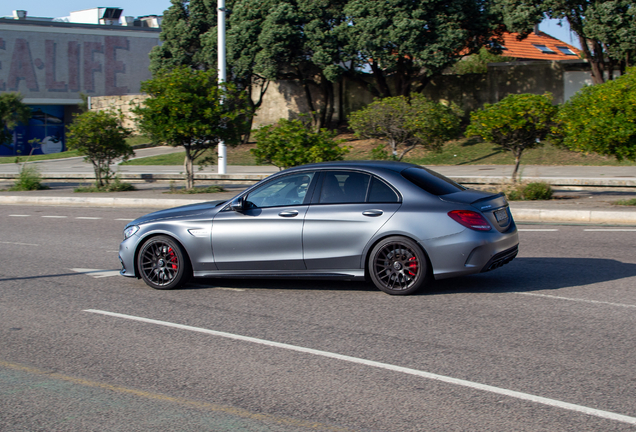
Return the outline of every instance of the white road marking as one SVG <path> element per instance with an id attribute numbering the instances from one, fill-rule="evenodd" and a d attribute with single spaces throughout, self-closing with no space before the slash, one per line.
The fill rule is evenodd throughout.
<path id="1" fill-rule="evenodd" d="M 560 231 L 557 229 L 518 229 L 518 231 L 531 232 L 551 232 Z"/>
<path id="2" fill-rule="evenodd" d="M 49 215 L 40 216 L 43 218 L 66 218 L 69 216 L 65 216 Z"/>
<path id="3" fill-rule="evenodd" d="M 30 215 L 22 215 L 16 214 L 12 214 L 7 216 L 14 217 L 30 217 Z"/>
<path id="4" fill-rule="evenodd" d="M 632 417 L 607 411 L 587 407 L 557 400 L 469 381 L 431 373 L 409 368 L 324 351 L 250 337 L 168 322 L 105 311 L 89 309 L 83 311 L 99 314 L 185 330 L 191 331 L 283 349 L 330 358 L 407 374 L 442 382 L 492 393 L 572 411 L 625 423 L 636 425 L 636 417 Z"/>
<path id="5" fill-rule="evenodd" d="M 95 278 L 101 278 L 115 276 L 121 275 L 119 270 L 111 270 L 93 269 L 73 268 L 69 269 L 71 270 L 80 273 L 89 275 Z"/>
<path id="6" fill-rule="evenodd" d="M 636 229 L 628 228 L 606 228 L 602 229 L 584 229 L 584 231 L 589 232 L 635 232 L 636 230 Z"/>
<path id="7" fill-rule="evenodd" d="M 34 246 L 40 246 L 37 244 L 24 243 L 16 242 L 10 242 L 0 241 L 0 244 L 10 244 L 17 245 Z"/>
<path id="8" fill-rule="evenodd" d="M 103 218 L 99 217 L 76 217 L 76 219 L 93 220 L 99 220 Z"/>
<path id="9" fill-rule="evenodd" d="M 118 218 L 114 220 L 121 221 L 132 221 L 135 219 L 122 218 Z"/>
<path id="10" fill-rule="evenodd" d="M 522 292 L 517 292 L 513 294 L 516 294 L 541 297 L 578 302 L 596 304 L 601 304 L 613 306 L 632 308 L 636 308 L 636 305 L 625 304 L 592 300 L 587 299 L 571 298 L 566 297 L 543 294 L 536 293 Z"/>

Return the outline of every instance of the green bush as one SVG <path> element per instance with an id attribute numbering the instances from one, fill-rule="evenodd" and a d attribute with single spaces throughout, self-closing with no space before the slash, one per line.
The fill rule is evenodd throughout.
<path id="1" fill-rule="evenodd" d="M 515 165 L 512 175 L 513 181 L 516 181 L 521 157 L 524 150 L 534 148 L 543 145 L 541 141 L 549 135 L 553 126 L 553 119 L 557 112 L 557 108 L 552 103 L 552 95 L 547 93 L 543 95 L 527 94 L 514 94 L 506 97 L 496 104 L 485 104 L 484 108 L 471 113 L 471 122 L 465 133 L 466 137 L 478 136 L 499 146 L 505 150 L 511 151 L 515 158 Z"/>
<path id="2" fill-rule="evenodd" d="M 553 194 L 553 190 L 549 184 L 544 182 L 533 182 L 531 183 L 514 185 L 502 191 L 506 194 L 507 199 L 511 201 L 524 200 L 550 200 Z"/>
<path id="3" fill-rule="evenodd" d="M 35 167 L 24 165 L 20 171 L 19 176 L 14 185 L 8 190 L 15 191 L 23 191 L 40 190 L 47 189 L 49 188 L 41 183 L 41 175 Z"/>
<path id="4" fill-rule="evenodd" d="M 585 87 L 560 108 L 557 118 L 557 124 L 554 130 L 556 141 L 571 150 L 586 153 L 592 152 L 607 156 L 613 156 L 619 161 L 625 159 L 632 161 L 636 160 L 636 68 L 630 68 L 625 75 L 603 84 Z"/>
<path id="5" fill-rule="evenodd" d="M 444 142 L 454 138 L 458 135 L 460 126 L 459 109 L 455 105 L 449 106 L 429 100 L 421 94 L 412 94 L 409 98 L 402 96 L 378 99 L 366 107 L 349 115 L 349 125 L 358 137 L 379 139 L 384 141 L 383 147 L 389 147 L 390 155 L 382 148 L 373 149 L 373 157 L 379 159 L 391 158 L 400 161 L 406 154 L 417 146 L 422 146 L 428 149 L 435 150 L 440 149 Z"/>
<path id="6" fill-rule="evenodd" d="M 309 163 L 342 160 L 345 154 L 349 152 L 349 147 L 339 147 L 343 140 L 335 140 L 336 132 L 323 129 L 316 133 L 312 132 L 309 125 L 299 120 L 291 120 L 281 119 L 277 124 L 265 126 L 258 129 L 254 135 L 257 142 L 256 148 L 250 150 L 260 164 L 265 163 L 274 165 L 282 169 Z"/>
<path id="7" fill-rule="evenodd" d="M 101 192 L 120 192 L 133 191 L 137 189 L 133 184 L 121 182 L 119 178 L 115 177 L 114 181 L 108 184 L 101 186 L 97 183 L 96 183 L 91 186 L 86 186 L 75 188 L 74 192 L 86 193 Z"/>

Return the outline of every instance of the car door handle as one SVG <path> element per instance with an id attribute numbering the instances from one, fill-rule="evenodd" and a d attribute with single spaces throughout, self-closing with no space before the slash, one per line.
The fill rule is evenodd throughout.
<path id="1" fill-rule="evenodd" d="M 361 213 L 365 216 L 372 217 L 377 217 L 382 215 L 384 211 L 380 210 L 368 210 Z"/>
<path id="2" fill-rule="evenodd" d="M 294 217 L 298 215 L 300 213 L 296 210 L 292 210 L 290 211 L 284 211 L 279 213 L 278 215 L 282 217 Z"/>

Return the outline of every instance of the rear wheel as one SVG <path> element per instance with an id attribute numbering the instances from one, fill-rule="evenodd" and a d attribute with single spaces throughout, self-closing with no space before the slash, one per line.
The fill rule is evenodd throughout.
<path id="1" fill-rule="evenodd" d="M 371 279 L 377 288 L 391 295 L 407 295 L 418 291 L 424 284 L 428 278 L 429 268 L 425 254 L 415 242 L 405 237 L 393 236 L 380 241 L 373 249 L 369 257 L 368 268 Z"/>
<path id="2" fill-rule="evenodd" d="M 184 252 L 179 244 L 171 238 L 167 236 L 157 236 L 149 239 L 144 243 L 140 250 L 137 258 L 137 262 L 140 275 L 146 284 L 155 289 L 166 290 L 176 288 L 185 284 L 189 279 L 191 275 L 190 265 Z"/>

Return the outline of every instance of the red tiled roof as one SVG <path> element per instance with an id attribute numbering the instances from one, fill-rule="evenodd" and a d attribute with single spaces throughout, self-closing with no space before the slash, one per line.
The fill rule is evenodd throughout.
<path id="1" fill-rule="evenodd" d="M 502 36 L 504 49 L 502 55 L 508 57 L 512 57 L 521 60 L 525 59 L 532 60 L 570 60 L 580 58 L 581 51 L 575 47 L 551 36 L 539 30 L 538 34 L 533 32 L 526 38 L 520 41 L 517 38 L 519 33 L 504 33 Z M 574 54 L 565 54 L 562 50 L 573 53 Z M 543 50 L 539 47 L 545 47 Z"/>

